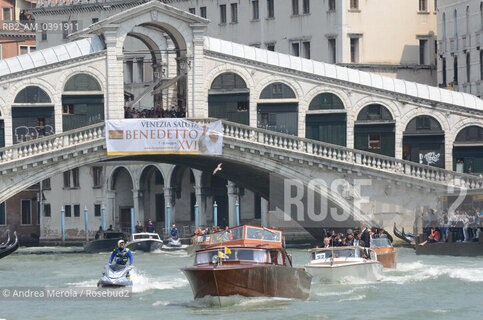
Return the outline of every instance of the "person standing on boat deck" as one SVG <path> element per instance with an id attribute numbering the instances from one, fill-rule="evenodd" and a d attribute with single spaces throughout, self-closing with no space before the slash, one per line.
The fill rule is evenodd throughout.
<path id="1" fill-rule="evenodd" d="M 146 232 L 151 233 L 155 233 L 155 228 L 153 224 L 151 219 L 148 220 L 148 225 L 146 227 Z"/>
<path id="2" fill-rule="evenodd" d="M 370 235 L 368 230 L 365 224 L 363 222 L 361 225 L 361 231 L 360 236 L 361 234 L 360 240 L 364 243 L 360 245 L 362 246 L 365 247 L 370 247 Z"/>
<path id="3" fill-rule="evenodd" d="M 330 246 L 331 238 L 329 237 L 325 237 L 323 241 L 324 241 L 323 249 L 324 248 L 329 248 Z"/>
<path id="4" fill-rule="evenodd" d="M 135 233 L 142 233 L 143 231 L 143 227 L 140 221 L 138 219 L 137 224 L 135 227 Z"/>

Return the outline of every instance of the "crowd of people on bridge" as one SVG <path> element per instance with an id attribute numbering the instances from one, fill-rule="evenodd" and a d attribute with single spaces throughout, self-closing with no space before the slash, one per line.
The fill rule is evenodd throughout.
<path id="1" fill-rule="evenodd" d="M 186 112 L 185 107 L 181 106 L 177 107 L 173 106 L 169 109 L 164 109 L 160 107 L 154 107 L 150 109 L 144 109 L 128 107 L 124 107 L 124 119 L 137 118 L 186 118 Z"/>
<path id="2" fill-rule="evenodd" d="M 464 242 L 479 241 L 479 237 L 482 227 L 483 210 L 479 208 L 474 208 L 466 209 L 460 208 L 451 213 L 444 211 L 427 210 L 422 214 L 423 232 L 428 239 L 420 244 L 424 245 L 429 242 L 437 242 L 441 241 L 450 242 Z"/>

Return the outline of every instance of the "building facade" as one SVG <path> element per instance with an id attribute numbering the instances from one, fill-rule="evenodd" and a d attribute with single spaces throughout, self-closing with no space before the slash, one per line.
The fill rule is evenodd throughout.
<path id="1" fill-rule="evenodd" d="M 399 0 L 388 2 L 384 0 L 363 1 L 359 0 L 247 0 L 241 1 L 219 0 L 164 0 L 169 4 L 211 21 L 207 31 L 210 36 L 278 52 L 345 66 L 401 79 L 432 85 L 436 85 L 436 61 L 435 52 L 436 30 L 436 1 L 424 0 Z M 64 2 L 41 0 L 37 4 L 36 17 L 39 22 L 55 19 L 66 22 L 73 22 L 75 31 L 120 11 L 145 1 L 109 1 L 109 6 L 103 6 L 104 1 L 90 2 Z M 46 32 L 37 34 L 39 48 L 45 48 L 67 42 L 67 34 L 58 32 L 47 36 Z M 140 48 L 139 44 L 132 48 Z"/>

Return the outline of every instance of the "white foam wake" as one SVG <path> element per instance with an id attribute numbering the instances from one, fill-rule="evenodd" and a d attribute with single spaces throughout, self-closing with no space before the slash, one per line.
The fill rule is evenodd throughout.
<path id="1" fill-rule="evenodd" d="M 188 281 L 184 278 L 179 277 L 161 278 L 157 278 L 149 276 L 136 269 L 131 272 L 131 276 L 133 283 L 133 292 L 136 293 L 143 292 L 149 290 L 162 290 L 180 288 L 188 285 Z"/>

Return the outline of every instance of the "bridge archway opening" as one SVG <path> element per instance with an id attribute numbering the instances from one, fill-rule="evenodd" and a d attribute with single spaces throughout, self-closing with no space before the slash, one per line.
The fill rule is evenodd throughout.
<path id="1" fill-rule="evenodd" d="M 246 125 L 249 125 L 249 90 L 244 80 L 237 74 L 233 72 L 225 72 L 216 77 L 212 83 L 209 92 L 208 100 L 209 116 L 210 117 L 222 119 Z"/>
<path id="2" fill-rule="evenodd" d="M 55 134 L 55 119 L 54 106 L 51 97 L 41 88 L 37 86 L 27 86 L 20 91 L 16 96 L 12 105 L 11 111 L 12 113 L 12 128 L 13 142 L 14 144 L 32 140 L 44 136 Z"/>
<path id="3" fill-rule="evenodd" d="M 456 172 L 473 173 L 483 173 L 483 128 L 479 126 L 469 126 L 462 129 L 457 135 L 453 145 L 453 167 Z"/>
<path id="4" fill-rule="evenodd" d="M 162 172 L 154 165 L 147 165 L 140 174 L 139 198 L 140 196 L 139 218 L 145 226 L 150 218 L 157 227 L 157 229 L 164 225 L 165 217 L 165 207 L 164 188 L 165 184 Z"/>
<path id="5" fill-rule="evenodd" d="M 294 135 L 298 135 L 298 100 L 294 90 L 286 84 L 281 82 L 276 82 L 268 85 L 261 92 L 257 105 L 257 120 L 258 128 Z"/>
<path id="6" fill-rule="evenodd" d="M 347 118 L 344 104 L 338 96 L 332 93 L 326 92 L 317 95 L 310 103 L 306 116 L 306 136 L 307 138 L 329 143 L 346 146 Z"/>
<path id="7" fill-rule="evenodd" d="M 354 148 L 357 149 L 384 155 L 394 157 L 395 153 L 395 122 L 388 108 L 380 104 L 371 104 L 364 107 L 358 114 L 354 129 Z"/>
<path id="8" fill-rule="evenodd" d="M 407 125 L 403 134 L 403 159 L 415 162 L 434 166 L 444 168 L 445 164 L 445 155 L 444 136 L 445 134 L 440 123 L 433 117 L 426 115 L 422 115 L 414 118 Z"/>
<path id="9" fill-rule="evenodd" d="M 194 220 L 194 206 L 196 202 L 195 187 L 195 179 L 192 171 L 190 167 L 185 165 L 176 165 L 171 175 L 171 180 L 170 187 L 172 188 L 172 192 L 170 200 L 170 206 L 176 210 L 171 216 L 170 219 L 171 224 L 176 223 L 183 225 L 190 225 Z"/>
<path id="10" fill-rule="evenodd" d="M 123 231 L 131 231 L 131 210 L 134 206 L 133 193 L 133 186 L 134 186 L 130 172 L 124 167 L 118 167 L 112 172 L 111 179 L 111 190 L 115 192 L 114 202 L 112 211 L 116 228 L 119 228 Z"/>
<path id="11" fill-rule="evenodd" d="M 165 111 L 171 111 L 173 107 L 178 114 L 184 112 L 186 104 L 187 81 L 186 76 L 188 65 L 186 56 L 187 48 L 186 41 L 177 29 L 167 24 L 150 22 L 137 25 L 127 34 L 123 44 L 124 66 L 124 83 L 125 107 L 130 109 L 126 113 L 126 117 L 161 117 Z"/>
<path id="12" fill-rule="evenodd" d="M 104 96 L 101 85 L 93 76 L 86 73 L 77 73 L 70 77 L 65 83 L 62 95 L 62 123 L 64 132 L 104 121 Z"/>

